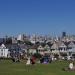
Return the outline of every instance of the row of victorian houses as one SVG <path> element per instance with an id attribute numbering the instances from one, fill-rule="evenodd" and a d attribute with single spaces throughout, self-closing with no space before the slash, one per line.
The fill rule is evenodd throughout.
<path id="1" fill-rule="evenodd" d="M 18 55 L 16 56 L 23 55 L 24 53 L 27 54 L 34 54 L 38 52 L 38 53 L 42 55 L 47 54 L 54 54 L 52 55 L 57 54 L 61 56 L 65 54 L 66 55 L 67 55 L 71 56 L 75 54 L 75 43 L 73 41 L 69 42 L 58 41 L 57 43 L 56 41 L 52 43 L 51 42 L 43 44 L 39 43 L 40 44 L 27 45 L 24 43 L 25 44 L 20 44 L 16 43 L 11 45 L 7 45 L 1 44 L 0 47 L 0 57 L 3 57 L 8 58 L 14 56 Z"/>

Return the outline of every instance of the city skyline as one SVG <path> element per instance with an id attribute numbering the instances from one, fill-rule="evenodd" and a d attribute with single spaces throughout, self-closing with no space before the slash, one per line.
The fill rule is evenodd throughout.
<path id="1" fill-rule="evenodd" d="M 39 1 L 35 0 L 1 0 L 0 3 L 0 36 L 7 35 L 14 35 L 22 33 L 33 34 L 41 34 L 45 35 L 47 34 L 56 35 L 60 35 L 62 31 L 63 32 L 64 31 L 70 34 L 75 34 L 75 2 L 74 0 L 70 1 L 72 0 L 37 0 Z"/>

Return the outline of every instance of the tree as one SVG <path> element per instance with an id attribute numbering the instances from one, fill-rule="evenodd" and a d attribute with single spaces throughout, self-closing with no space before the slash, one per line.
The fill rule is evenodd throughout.
<path id="1" fill-rule="evenodd" d="M 33 44 L 29 41 L 24 41 L 25 44 L 28 45 L 32 46 Z"/>

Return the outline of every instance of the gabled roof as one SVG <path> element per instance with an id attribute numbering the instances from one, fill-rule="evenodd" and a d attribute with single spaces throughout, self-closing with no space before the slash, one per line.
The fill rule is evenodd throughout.
<path id="1" fill-rule="evenodd" d="M 58 43 L 56 42 L 55 41 L 51 47 L 51 49 L 58 49 Z"/>
<path id="2" fill-rule="evenodd" d="M 0 47 L 1 48 L 6 48 L 6 47 L 3 43 Z"/>
<path id="3" fill-rule="evenodd" d="M 68 47 L 72 47 L 75 48 L 75 46 L 74 42 L 70 42 L 70 45 L 69 43 Z"/>
<path id="4" fill-rule="evenodd" d="M 50 49 L 49 45 L 47 43 L 44 48 L 45 49 Z"/>
<path id="5" fill-rule="evenodd" d="M 38 48 L 38 50 L 43 50 L 45 48 L 41 45 L 39 45 Z"/>
<path id="6" fill-rule="evenodd" d="M 59 47 L 64 48 L 68 47 L 63 43 L 65 42 L 59 42 Z"/>

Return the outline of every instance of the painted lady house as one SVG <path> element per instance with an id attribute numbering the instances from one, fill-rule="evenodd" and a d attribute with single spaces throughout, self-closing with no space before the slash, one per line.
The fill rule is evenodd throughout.
<path id="1" fill-rule="evenodd" d="M 0 46 L 0 58 L 8 58 L 9 54 L 10 53 L 8 48 L 3 44 Z"/>

